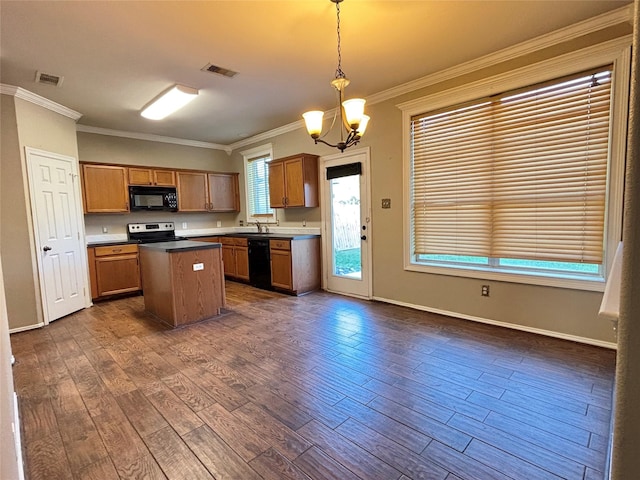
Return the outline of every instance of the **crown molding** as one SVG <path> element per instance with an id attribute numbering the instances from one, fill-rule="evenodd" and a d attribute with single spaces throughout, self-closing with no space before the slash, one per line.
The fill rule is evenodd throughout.
<path id="1" fill-rule="evenodd" d="M 439 72 L 403 84 L 367 97 L 367 104 L 373 104 L 378 103 L 436 84 L 455 78 L 550 47 L 602 30 L 606 28 L 624 23 L 633 22 L 633 3 L 626 6 L 529 40 Z"/>
<path id="2" fill-rule="evenodd" d="M 13 86 L 4 84 L 0 84 L 0 94 L 9 95 L 29 102 L 47 109 L 76 121 L 82 117 L 82 114 L 27 90 L 20 87 Z"/>
<path id="3" fill-rule="evenodd" d="M 75 129 L 79 132 L 98 134 L 102 135 L 128 138 L 180 145 L 225 151 L 229 156 L 232 151 L 231 146 L 193 140 L 158 135 L 109 129 L 100 127 L 96 127 L 78 124 Z"/>
<path id="4" fill-rule="evenodd" d="M 262 141 L 271 139 L 275 136 L 287 133 L 299 129 L 304 125 L 303 120 L 299 120 L 277 128 L 253 136 L 228 145 L 233 150 Z"/>

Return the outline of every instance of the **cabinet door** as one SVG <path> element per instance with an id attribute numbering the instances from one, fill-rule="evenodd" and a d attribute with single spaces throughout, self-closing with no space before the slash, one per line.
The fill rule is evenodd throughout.
<path id="1" fill-rule="evenodd" d="M 125 212 L 129 212 L 128 197 L 127 168 L 123 167 L 104 165 L 94 165 L 82 164 L 82 180 L 84 204 L 85 213 L 104 213 Z"/>
<path id="2" fill-rule="evenodd" d="M 98 296 L 103 296 L 135 291 L 141 290 L 140 274 L 138 258 L 138 254 L 125 254 L 127 255 L 108 256 L 100 258 L 96 258 L 95 264 L 96 272 L 96 280 L 98 292 Z"/>
<path id="3" fill-rule="evenodd" d="M 236 271 L 235 252 L 234 254 L 235 247 L 231 245 L 222 245 L 222 256 L 224 267 L 224 272 L 225 276 L 236 277 Z"/>
<path id="4" fill-rule="evenodd" d="M 178 211 L 207 211 L 207 174 L 198 172 L 177 172 Z"/>
<path id="5" fill-rule="evenodd" d="M 210 210 L 216 212 L 239 211 L 239 183 L 237 174 L 217 173 L 213 174 L 208 174 L 209 196 Z"/>
<path id="6" fill-rule="evenodd" d="M 286 190 L 286 200 L 285 202 L 287 207 L 305 207 L 304 177 L 303 166 L 303 159 L 295 159 L 284 162 L 284 171 Z"/>
<path id="7" fill-rule="evenodd" d="M 286 194 L 284 166 L 283 162 L 271 162 L 268 167 L 269 171 L 269 185 L 270 207 L 273 208 L 285 208 L 285 198 Z"/>
<path id="8" fill-rule="evenodd" d="M 271 249 L 270 253 L 271 257 L 271 280 L 272 286 L 286 289 L 293 290 L 291 260 L 291 255 L 290 251 L 284 250 L 277 250 Z"/>
<path id="9" fill-rule="evenodd" d="M 241 279 L 249 281 L 249 268 L 248 247 L 237 246 L 234 247 L 235 251 L 236 269 L 236 276 Z"/>
<path id="10" fill-rule="evenodd" d="M 143 168 L 128 168 L 128 174 L 129 184 L 134 185 L 152 185 L 153 181 L 152 170 Z"/>
<path id="11" fill-rule="evenodd" d="M 155 185 L 162 186 L 176 186 L 175 172 L 170 170 L 153 170 L 153 181 Z"/>

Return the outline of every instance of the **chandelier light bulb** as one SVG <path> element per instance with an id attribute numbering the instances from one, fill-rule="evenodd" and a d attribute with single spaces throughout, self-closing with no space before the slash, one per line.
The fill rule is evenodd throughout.
<path id="1" fill-rule="evenodd" d="M 350 99 L 343 102 L 342 105 L 344 108 L 347 123 L 353 130 L 357 130 L 360 123 L 364 114 L 364 110 L 365 100 L 356 98 L 357 99 Z"/>
<path id="2" fill-rule="evenodd" d="M 302 115 L 305 121 L 306 127 L 309 134 L 313 139 L 319 137 L 322 131 L 323 121 L 324 112 L 320 111 L 308 111 Z"/>

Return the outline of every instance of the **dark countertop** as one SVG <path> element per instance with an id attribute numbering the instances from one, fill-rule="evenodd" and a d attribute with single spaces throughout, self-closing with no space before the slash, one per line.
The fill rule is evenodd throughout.
<path id="1" fill-rule="evenodd" d="M 221 248 L 221 243 L 203 242 L 184 240 L 176 241 L 140 244 L 139 247 L 160 250 L 170 253 L 175 252 L 210 249 Z"/>
<path id="2" fill-rule="evenodd" d="M 231 233 L 219 235 L 214 234 L 195 236 L 191 236 L 188 238 L 195 240 L 200 237 L 226 237 L 249 238 L 263 239 L 286 240 L 298 240 L 314 238 L 318 238 L 321 236 L 317 234 L 285 234 L 276 232 L 272 233 L 259 233 Z"/>
<path id="3" fill-rule="evenodd" d="M 121 245 L 135 244 L 139 244 L 139 242 L 133 240 L 129 241 L 130 240 L 125 240 L 123 241 L 107 241 L 95 242 L 91 242 L 87 244 L 87 247 L 114 246 Z"/>

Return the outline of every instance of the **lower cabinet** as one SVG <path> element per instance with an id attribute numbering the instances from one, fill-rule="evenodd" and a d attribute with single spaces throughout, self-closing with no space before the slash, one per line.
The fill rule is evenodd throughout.
<path id="1" fill-rule="evenodd" d="M 222 254 L 224 266 L 224 273 L 226 277 L 247 281 L 249 280 L 248 238 L 225 237 L 221 237 L 220 242 L 222 245 Z"/>
<path id="2" fill-rule="evenodd" d="M 92 298 L 97 299 L 117 294 L 140 291 L 142 287 L 141 282 L 138 248 L 135 244 L 128 245 L 88 247 L 88 253 Z"/>
<path id="3" fill-rule="evenodd" d="M 320 289 L 320 238 L 307 238 L 305 239 L 279 240 L 270 240 L 271 276 L 271 283 L 273 287 L 297 295 Z"/>

